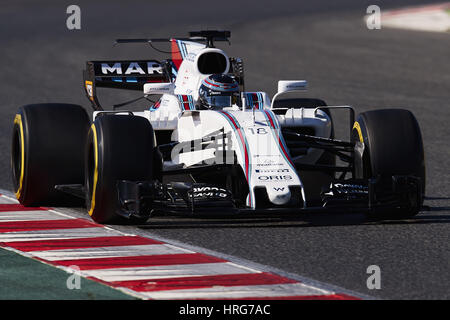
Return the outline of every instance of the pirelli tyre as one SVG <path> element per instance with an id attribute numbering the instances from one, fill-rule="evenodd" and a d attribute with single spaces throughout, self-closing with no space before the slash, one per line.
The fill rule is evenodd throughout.
<path id="1" fill-rule="evenodd" d="M 146 118 L 130 115 L 100 115 L 92 124 L 88 134 L 86 149 L 85 169 L 85 183 L 87 210 L 92 219 L 98 223 L 119 224 L 133 222 L 137 220 L 127 220 L 118 214 L 118 204 L 117 181 L 121 180 L 138 181 L 145 181 L 152 180 L 153 174 L 154 144 L 154 133 L 150 123 Z"/>
<path id="2" fill-rule="evenodd" d="M 21 204 L 26 206 L 59 205 L 79 205 L 79 201 L 72 197 L 55 189 L 55 185 L 66 184 L 82 184 L 84 179 L 84 149 L 87 133 L 89 129 L 90 121 L 86 111 L 80 106 L 72 104 L 34 104 L 26 105 L 20 108 L 14 118 L 12 137 L 11 162 L 12 176 L 15 195 Z"/>
<path id="3" fill-rule="evenodd" d="M 370 212 L 368 216 L 375 217 L 403 218 L 413 216 L 417 214 L 423 202 L 425 191 L 425 170 L 424 151 L 420 127 L 415 117 L 410 111 L 401 109 L 381 109 L 361 113 L 354 124 L 352 133 L 354 141 L 362 143 L 364 147 L 362 156 L 356 153 L 355 157 L 356 161 L 355 165 L 356 177 L 366 179 L 380 177 L 388 178 L 394 175 L 408 176 L 408 175 L 420 178 L 421 182 L 421 193 L 419 196 L 418 206 L 411 208 L 394 208 Z"/>

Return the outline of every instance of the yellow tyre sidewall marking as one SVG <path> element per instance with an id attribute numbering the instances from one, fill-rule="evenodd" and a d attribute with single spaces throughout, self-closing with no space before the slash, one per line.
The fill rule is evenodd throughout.
<path id="1" fill-rule="evenodd" d="M 98 178 L 98 153 L 97 134 L 96 129 L 94 124 L 92 124 L 91 127 L 92 133 L 93 131 L 94 147 L 95 165 L 94 174 L 91 203 L 89 211 L 89 215 L 92 216 L 95 206 L 95 199 L 96 189 Z"/>
<path id="2" fill-rule="evenodd" d="M 20 129 L 20 135 L 21 155 L 21 169 L 20 174 L 19 185 L 18 189 L 15 193 L 16 198 L 19 199 L 22 193 L 23 186 L 24 170 L 25 161 L 24 150 L 24 133 L 22 121 L 21 116 L 20 114 L 16 114 L 14 121 L 14 125 L 18 125 Z"/>
<path id="3" fill-rule="evenodd" d="M 359 139 L 361 143 L 364 143 L 363 137 L 360 125 L 359 124 L 356 120 L 353 127 L 353 129 L 355 129 L 358 133 Z"/>

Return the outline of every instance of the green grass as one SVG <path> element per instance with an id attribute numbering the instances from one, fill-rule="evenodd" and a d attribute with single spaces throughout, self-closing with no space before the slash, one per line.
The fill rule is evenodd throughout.
<path id="1" fill-rule="evenodd" d="M 0 300 L 102 300 L 126 300 L 135 298 L 107 286 L 81 277 L 81 282 L 80 289 L 68 289 L 66 284 L 68 277 L 72 275 L 62 270 L 45 264 L 33 259 L 25 257 L 13 252 L 4 249 L 0 249 Z"/>

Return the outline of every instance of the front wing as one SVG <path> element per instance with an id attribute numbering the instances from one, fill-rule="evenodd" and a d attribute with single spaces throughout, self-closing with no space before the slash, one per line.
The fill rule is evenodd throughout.
<path id="1" fill-rule="evenodd" d="M 186 215 L 197 216 L 247 214 L 290 214 L 312 212 L 369 212 L 377 210 L 400 209 L 414 209 L 421 206 L 421 179 L 411 176 L 392 176 L 391 179 L 383 180 L 379 179 L 335 181 L 321 193 L 322 205 L 314 207 L 294 206 L 275 206 L 252 209 L 253 208 L 239 206 L 230 191 L 218 186 L 202 183 L 188 183 L 180 182 L 164 184 L 157 181 L 142 181 L 138 182 L 122 180 L 117 182 L 118 194 L 119 214 L 128 218 L 134 217 L 141 218 L 159 215 Z"/>

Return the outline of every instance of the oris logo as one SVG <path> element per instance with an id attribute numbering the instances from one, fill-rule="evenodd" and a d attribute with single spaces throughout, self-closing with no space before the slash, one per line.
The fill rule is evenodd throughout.
<path id="1" fill-rule="evenodd" d="M 266 176 L 267 175 L 263 176 L 259 176 L 258 179 L 264 181 L 281 181 L 292 180 L 292 176 L 288 175 L 270 175 Z"/>

